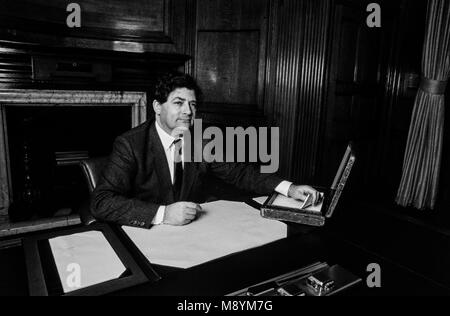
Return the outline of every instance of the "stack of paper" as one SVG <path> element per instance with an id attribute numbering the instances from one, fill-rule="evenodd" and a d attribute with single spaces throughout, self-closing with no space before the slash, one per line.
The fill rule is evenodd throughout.
<path id="1" fill-rule="evenodd" d="M 123 226 L 124 230 L 150 262 L 156 264 L 182 268 L 188 268 L 231 254 L 266 244 L 287 237 L 287 228 L 285 224 L 277 221 L 262 218 L 259 211 L 241 202 L 219 201 L 202 205 L 203 211 L 196 220 L 185 226 L 175 226 L 163 225 L 155 226 L 148 230 Z"/>
<path id="2" fill-rule="evenodd" d="M 114 250 L 101 232 L 95 231 L 86 232 L 54 238 L 49 241 L 63 288 L 65 294 L 67 293 L 96 284 L 119 278 L 124 273 L 126 269 Z"/>
<path id="3" fill-rule="evenodd" d="M 303 201 L 301 201 L 278 194 L 274 201 L 272 202 L 272 206 L 286 207 L 287 208 L 296 209 L 300 210 L 303 209 L 311 212 L 315 212 L 320 213 L 323 205 L 323 201 L 320 203 L 316 205 L 312 205 L 308 207 L 304 208 L 302 207 L 303 203 Z M 323 193 L 321 193 L 321 194 L 323 198 Z"/>

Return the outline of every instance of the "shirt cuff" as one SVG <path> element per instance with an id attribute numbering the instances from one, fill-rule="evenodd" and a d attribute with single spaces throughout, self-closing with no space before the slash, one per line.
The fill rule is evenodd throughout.
<path id="1" fill-rule="evenodd" d="M 293 183 L 289 181 L 282 181 L 275 189 L 275 191 L 287 197 L 288 197 L 289 188 Z"/>
<path id="2" fill-rule="evenodd" d="M 165 211 L 166 206 L 160 206 L 155 216 L 152 221 L 152 225 L 158 225 L 162 224 L 164 219 Z"/>

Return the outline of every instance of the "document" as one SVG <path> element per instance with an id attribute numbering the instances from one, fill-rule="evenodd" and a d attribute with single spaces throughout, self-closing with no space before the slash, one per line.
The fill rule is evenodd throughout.
<path id="1" fill-rule="evenodd" d="M 304 208 L 302 207 L 304 203 L 305 202 L 301 201 L 278 194 L 274 201 L 273 201 L 271 205 L 301 210 L 306 210 L 308 211 L 320 213 L 323 205 L 323 201 L 320 203 L 316 205 L 312 205 L 308 207 Z M 323 193 L 321 193 L 322 198 L 323 197 Z"/>
<path id="2" fill-rule="evenodd" d="M 107 240 L 101 232 L 97 231 L 86 232 L 54 238 L 49 240 L 50 245 L 56 264 L 59 276 L 63 287 L 64 293 L 68 293 L 83 288 L 118 278 L 127 270 Z"/>
<path id="3" fill-rule="evenodd" d="M 148 230 L 131 227 L 122 227 L 126 233 L 151 263 L 181 268 L 189 268 L 225 256 L 273 242 L 287 236 L 287 226 L 282 222 L 262 218 L 259 211 L 244 203 L 225 201 L 218 201 L 201 205 L 203 210 L 196 220 L 187 225 L 183 226 L 157 225 Z"/>
<path id="4" fill-rule="evenodd" d="M 263 196 L 261 197 L 253 198 L 253 201 L 257 202 L 258 204 L 263 205 L 266 200 L 267 200 L 268 196 Z"/>

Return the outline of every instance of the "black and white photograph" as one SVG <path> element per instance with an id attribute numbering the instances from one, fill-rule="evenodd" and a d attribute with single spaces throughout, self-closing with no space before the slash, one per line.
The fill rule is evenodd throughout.
<path id="1" fill-rule="evenodd" d="M 135 296 L 166 297 L 151 304 L 171 312 L 274 312 L 299 305 L 299 299 L 279 299 L 284 296 L 371 296 L 450 296 L 450 109 L 450 0 L 0 0 L 0 296 Z"/>

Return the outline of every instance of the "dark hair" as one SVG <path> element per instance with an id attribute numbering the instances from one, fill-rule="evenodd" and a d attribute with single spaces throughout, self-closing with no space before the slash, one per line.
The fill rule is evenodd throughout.
<path id="1" fill-rule="evenodd" d="M 166 102 L 170 93 L 179 88 L 186 88 L 195 92 L 197 103 L 200 103 L 202 93 L 194 78 L 189 75 L 178 72 L 169 72 L 160 77 L 157 82 L 155 89 L 154 98 L 156 100 L 161 104 Z"/>

